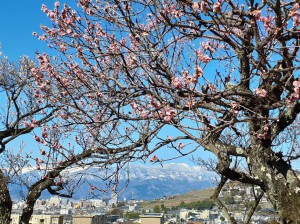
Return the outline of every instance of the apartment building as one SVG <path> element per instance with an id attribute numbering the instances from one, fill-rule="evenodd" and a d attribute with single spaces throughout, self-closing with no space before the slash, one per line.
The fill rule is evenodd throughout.
<path id="1" fill-rule="evenodd" d="M 89 215 L 81 216 L 83 215 L 79 215 L 77 216 L 73 216 L 73 222 L 71 223 L 76 224 L 103 224 L 106 222 L 106 218 L 105 215 Z"/>
<path id="2" fill-rule="evenodd" d="M 141 222 L 141 224 L 163 224 L 163 214 L 161 213 L 147 213 L 149 214 L 145 214 L 140 216 Z"/>

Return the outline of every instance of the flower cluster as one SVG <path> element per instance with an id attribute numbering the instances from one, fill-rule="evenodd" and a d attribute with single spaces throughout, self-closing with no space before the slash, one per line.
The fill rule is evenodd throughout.
<path id="1" fill-rule="evenodd" d="M 290 95 L 288 102 L 290 102 L 291 103 L 296 101 L 300 99 L 300 81 L 298 80 L 297 80 L 293 82 L 294 90 L 293 88 L 294 92 Z"/>
<path id="2" fill-rule="evenodd" d="M 209 56 L 202 54 L 204 53 L 200 50 L 201 51 L 197 51 L 196 53 L 198 60 L 204 63 L 208 63 L 212 60 L 211 59 Z"/>
<path id="3" fill-rule="evenodd" d="M 177 89 L 182 89 L 183 85 L 182 80 L 180 78 L 176 77 L 172 77 L 172 82 L 171 82 L 173 86 Z"/>
<path id="4" fill-rule="evenodd" d="M 166 15 L 171 15 L 173 17 L 177 18 L 182 16 L 183 14 L 181 10 L 177 9 L 177 5 L 175 4 L 166 5 L 168 4 L 164 5 L 164 8 L 163 13 Z"/>
<path id="5" fill-rule="evenodd" d="M 289 17 L 290 15 L 293 19 L 293 27 L 296 27 L 300 25 L 300 14 L 299 9 L 300 7 L 298 3 L 296 3 L 293 7 L 289 14 Z"/>
<path id="6" fill-rule="evenodd" d="M 261 88 L 256 88 L 258 89 L 254 89 L 254 93 L 259 97 L 261 98 L 265 98 L 267 95 L 268 94 L 266 90 Z"/>
<path id="7" fill-rule="evenodd" d="M 168 106 L 165 110 L 165 114 L 163 118 L 163 119 L 165 122 L 169 122 L 175 117 L 176 113 L 177 112 L 169 107 Z"/>
<path id="8" fill-rule="evenodd" d="M 269 127 L 268 126 L 264 126 L 263 128 L 263 132 L 261 133 L 257 133 L 256 135 L 258 139 L 266 139 L 268 133 Z"/>
<path id="9" fill-rule="evenodd" d="M 200 9 L 200 11 L 204 13 L 205 14 L 207 14 L 207 3 L 204 1 L 202 1 L 198 2 L 200 1 L 195 1 L 194 3 L 193 1 L 192 8 L 195 12 L 196 11 Z"/>
<path id="10" fill-rule="evenodd" d="M 213 12 L 216 13 L 221 13 L 221 10 L 222 6 L 221 5 L 222 1 L 221 0 L 217 0 L 215 4 L 213 6 Z"/>

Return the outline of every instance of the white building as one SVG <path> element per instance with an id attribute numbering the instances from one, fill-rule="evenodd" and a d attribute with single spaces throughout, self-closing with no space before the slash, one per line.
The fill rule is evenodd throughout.
<path id="1" fill-rule="evenodd" d="M 29 224 L 63 224 L 63 216 L 59 215 L 32 215 L 30 219 Z M 10 224 L 19 224 L 20 218 L 20 214 L 12 214 L 11 216 L 11 220 Z"/>
<path id="2" fill-rule="evenodd" d="M 105 201 L 98 199 L 92 199 L 91 202 L 92 200 L 92 205 L 97 208 L 103 207 L 107 206 L 106 205 Z"/>
<path id="3" fill-rule="evenodd" d="M 48 205 L 51 206 L 59 206 L 61 201 L 61 200 L 58 196 L 54 196 L 50 198 L 48 202 Z"/>
<path id="4" fill-rule="evenodd" d="M 208 209 L 201 211 L 197 212 L 196 218 L 197 217 L 199 219 L 209 219 L 210 217 L 210 210 L 206 210 Z"/>
<path id="5" fill-rule="evenodd" d="M 112 193 L 111 198 L 108 203 L 110 206 L 114 205 L 112 204 L 117 205 L 118 199 L 118 194 L 116 193 Z"/>
<path id="6" fill-rule="evenodd" d="M 179 218 L 182 219 L 187 219 L 188 217 L 188 213 L 192 212 L 193 213 L 197 214 L 199 212 L 197 210 L 193 209 L 180 209 L 179 214 Z"/>

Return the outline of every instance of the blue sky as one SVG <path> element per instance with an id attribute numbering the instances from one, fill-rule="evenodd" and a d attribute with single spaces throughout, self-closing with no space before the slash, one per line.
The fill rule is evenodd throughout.
<path id="1" fill-rule="evenodd" d="M 34 51 L 39 50 L 45 49 L 45 44 L 37 40 L 37 38 L 32 36 L 32 31 L 38 31 L 40 24 L 47 21 L 46 17 L 41 10 L 42 1 L 38 0 L 15 0 L 11 1 L 2 1 L 0 9 L 0 40 L 1 42 L 3 55 L 8 57 L 13 60 L 17 59 L 23 55 L 27 55 L 34 58 Z M 55 2 L 53 1 L 48 1 L 49 2 Z"/>
<path id="2" fill-rule="evenodd" d="M 41 34 L 40 27 L 41 24 L 50 24 L 50 20 L 46 16 L 41 10 L 42 3 L 43 4 L 50 8 L 54 8 L 53 7 L 55 0 L 2 0 L 0 6 L 0 43 L 1 41 L 3 55 L 8 57 L 9 59 L 14 60 L 18 59 L 20 56 L 27 55 L 30 57 L 35 57 L 35 53 L 37 50 L 41 52 L 47 51 L 47 47 L 45 43 L 32 36 L 32 32 L 36 32 Z M 62 4 L 66 2 L 69 3 L 74 1 L 71 0 L 60 1 Z"/>

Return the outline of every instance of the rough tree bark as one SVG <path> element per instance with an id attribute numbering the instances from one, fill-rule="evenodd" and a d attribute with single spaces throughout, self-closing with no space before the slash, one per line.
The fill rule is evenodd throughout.
<path id="1" fill-rule="evenodd" d="M 257 147 L 253 147 L 254 150 L 250 159 L 253 167 L 254 174 L 257 175 L 257 178 L 263 180 L 263 189 L 267 195 L 268 198 L 272 204 L 278 215 L 281 223 L 300 223 L 300 199 L 298 191 L 299 191 L 300 183 L 296 173 L 287 162 L 284 161 L 280 156 L 273 153 L 269 150 L 261 147 Z"/>
<path id="2" fill-rule="evenodd" d="M 10 223 L 11 216 L 12 202 L 8 188 L 7 179 L 4 174 L 2 170 L 0 170 L 0 197 L 1 201 L 0 206 L 0 223 Z"/>

